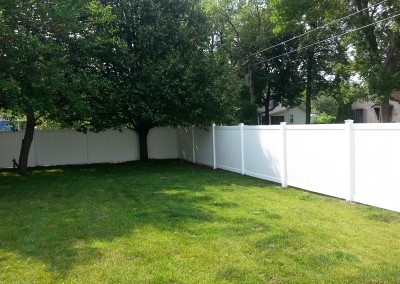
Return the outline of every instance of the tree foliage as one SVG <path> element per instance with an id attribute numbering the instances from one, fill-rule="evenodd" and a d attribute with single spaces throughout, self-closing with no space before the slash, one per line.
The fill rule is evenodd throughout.
<path id="1" fill-rule="evenodd" d="M 198 0 L 102 0 L 80 1 L 3 0 L 0 5 L 0 111 L 12 116 L 26 117 L 27 125 L 19 160 L 21 174 L 26 174 L 28 154 L 35 127 L 41 124 L 74 127 L 82 131 L 129 128 L 139 133 L 142 160 L 147 158 L 147 135 L 150 129 L 157 126 L 202 125 L 239 122 L 255 123 L 256 107 L 265 106 L 265 118 L 271 109 L 279 103 L 289 107 L 305 103 L 308 123 L 311 115 L 311 101 L 322 112 L 339 121 L 350 116 L 349 108 L 353 99 L 372 99 L 381 105 L 382 121 L 390 121 L 390 101 L 392 91 L 400 88 L 400 4 L 394 0 L 381 1 L 375 0 L 250 0 Z M 346 36 L 338 36 L 355 29 Z M 350 13 L 354 15 L 337 20 Z"/>
<path id="2" fill-rule="evenodd" d="M 126 1 L 42 1 L 3 1 L 0 7 L 1 38 L 0 58 L 3 69 L 0 74 L 1 93 L 0 107 L 16 116 L 27 118 L 27 126 L 19 160 L 21 174 L 26 174 L 28 154 L 35 127 L 42 123 L 73 126 L 83 131 L 127 127 L 139 132 L 142 159 L 147 159 L 146 135 L 151 128 L 159 126 L 200 125 L 232 122 L 235 117 L 236 76 L 225 58 L 214 54 L 210 49 L 208 40 L 210 24 L 196 1 L 170 1 L 148 0 Z"/>
<path id="3" fill-rule="evenodd" d="M 93 3 L 84 4 L 80 1 L 32 1 L 3 1 L 0 7 L 2 17 L 0 49 L 0 61 L 2 68 L 1 75 L 0 108 L 5 110 L 18 117 L 26 117 L 27 124 L 19 158 L 19 170 L 21 175 L 26 175 L 29 150 L 33 138 L 34 128 L 44 120 L 53 120 L 69 124 L 82 120 L 83 114 L 91 111 L 85 101 L 88 96 L 97 91 L 97 87 L 105 83 L 95 72 L 88 72 L 89 68 L 93 69 L 92 57 L 86 54 L 87 46 L 96 45 L 97 35 L 93 34 L 88 21 L 91 12 L 90 8 Z M 107 16 L 102 13 L 102 17 Z"/>
<path id="4" fill-rule="evenodd" d="M 349 21 L 350 26 L 356 28 L 362 28 L 360 32 L 354 33 L 346 39 L 349 47 L 352 47 L 354 60 L 353 67 L 354 72 L 360 76 L 362 85 L 365 91 L 364 98 L 368 97 L 381 105 L 382 122 L 389 122 L 391 109 L 389 103 L 392 91 L 400 89 L 400 5 L 398 1 L 382 1 L 384 2 L 365 0 L 351 0 L 350 12 L 358 12 L 356 16 Z"/>
<path id="5" fill-rule="evenodd" d="M 331 40 L 326 40 L 341 31 L 340 23 L 331 26 L 333 19 L 342 13 L 343 7 L 339 1 L 323 1 L 303 0 L 294 2 L 286 0 L 277 0 L 273 2 L 276 8 L 274 16 L 277 23 L 277 29 L 282 32 L 287 33 L 287 31 L 296 31 L 299 44 L 297 48 L 296 57 L 300 60 L 299 69 L 304 82 L 306 113 L 306 123 L 310 123 L 311 111 L 311 102 L 317 98 L 319 94 L 329 92 L 333 93 L 340 88 L 340 84 L 348 79 L 348 75 L 341 66 L 348 64 L 346 56 L 346 50 L 338 37 Z"/>
<path id="6" fill-rule="evenodd" d="M 147 160 L 147 134 L 151 128 L 162 126 L 208 125 L 212 123 L 228 123 L 234 119 L 235 109 L 235 77 L 230 65 L 222 58 L 217 56 L 210 51 L 208 39 L 209 27 L 207 19 L 195 1 L 184 1 L 138 0 L 136 1 L 106 1 L 116 17 L 115 22 L 117 29 L 115 43 L 110 49 L 112 53 L 101 58 L 101 62 L 108 67 L 102 75 L 113 83 L 113 88 L 102 92 L 100 96 L 92 99 L 91 104 L 94 114 L 87 118 L 89 129 L 100 131 L 111 127 L 116 128 L 126 127 L 139 132 L 141 160 Z"/>
<path id="7" fill-rule="evenodd" d="M 297 68 L 298 63 L 295 57 L 287 56 L 274 60 L 269 60 L 294 47 L 297 43 L 293 42 L 282 48 L 265 49 L 266 47 L 274 45 L 289 38 L 291 33 L 283 34 L 274 32 L 276 25 L 273 21 L 273 13 L 269 1 L 254 1 L 225 0 L 223 1 L 204 1 L 204 7 L 213 24 L 212 46 L 214 51 L 227 54 L 232 65 L 236 67 L 238 73 L 243 79 L 242 98 L 251 103 L 243 103 L 243 109 L 250 115 L 252 114 L 251 107 L 264 106 L 266 113 L 264 117 L 268 117 L 268 112 L 271 106 L 281 103 L 286 106 L 298 105 L 302 83 Z M 247 122 L 254 123 L 251 118 Z"/>

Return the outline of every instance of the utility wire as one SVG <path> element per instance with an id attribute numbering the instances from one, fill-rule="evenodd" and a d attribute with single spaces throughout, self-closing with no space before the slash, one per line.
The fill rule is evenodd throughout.
<path id="1" fill-rule="evenodd" d="M 399 16 L 400 16 L 400 13 L 393 16 L 377 21 L 361 27 L 353 29 L 338 35 L 331 37 L 303 47 L 284 53 L 280 55 L 269 58 L 266 59 L 255 63 L 250 65 L 253 66 L 258 65 L 258 64 L 273 60 L 295 52 L 297 52 L 315 45 L 337 38 L 350 33 L 360 30 L 387 20 L 395 18 Z"/>
<path id="2" fill-rule="evenodd" d="M 302 37 L 313 32 L 327 27 L 333 24 L 341 21 L 357 14 L 364 11 L 379 5 L 387 1 L 388 0 L 385 0 L 371 6 L 369 6 L 363 9 L 343 17 L 335 20 L 320 27 L 311 30 L 296 36 L 272 46 L 261 50 L 254 53 L 250 54 L 247 58 L 256 54 L 258 54 L 262 52 L 267 51 L 274 48 Z M 248 61 L 247 59 L 246 62 L 242 64 L 245 65 Z"/>

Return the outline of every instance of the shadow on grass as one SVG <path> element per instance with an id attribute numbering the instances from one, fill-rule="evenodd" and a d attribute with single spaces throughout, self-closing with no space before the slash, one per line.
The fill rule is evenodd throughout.
<path id="1" fill-rule="evenodd" d="M 234 207 L 238 204 L 217 202 L 214 195 L 209 195 L 204 192 L 208 186 L 230 184 L 232 180 L 225 180 L 216 172 L 210 176 L 211 170 L 193 166 L 181 161 L 162 161 L 158 162 L 78 166 L 39 168 L 32 171 L 29 177 L 24 178 L 13 175 L 11 171 L 2 171 L 0 178 L 0 249 L 17 253 L 21 256 L 38 260 L 46 265 L 47 269 L 62 278 L 76 265 L 93 262 L 102 256 L 101 250 L 88 244 L 95 242 L 110 242 L 118 238 L 134 234 L 144 226 L 153 226 L 158 230 L 174 230 L 201 222 L 212 222 L 222 217 L 216 216 L 211 209 L 200 206 L 207 203 L 217 206 Z M 246 186 L 261 183 L 250 179 L 233 179 L 237 186 Z"/>

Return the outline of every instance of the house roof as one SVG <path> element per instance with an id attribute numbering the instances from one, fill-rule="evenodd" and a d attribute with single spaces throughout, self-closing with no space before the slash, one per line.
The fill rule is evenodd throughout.
<path id="1" fill-rule="evenodd" d="M 282 106 L 282 104 L 278 104 L 276 107 L 269 111 L 269 115 L 273 115 L 280 114 L 291 109 L 298 108 L 302 110 L 303 111 L 305 111 L 304 107 L 298 106 L 291 108 Z M 265 108 L 263 107 L 258 109 L 258 112 L 260 115 L 264 115 L 265 113 Z"/>
<path id="2" fill-rule="evenodd" d="M 301 106 L 296 106 L 292 108 L 287 107 L 283 107 L 281 104 L 276 107 L 276 108 L 271 111 L 270 110 L 270 115 L 274 115 L 284 113 L 282 112 L 289 111 L 290 109 L 294 109 L 297 108 L 303 111 L 304 113 L 305 111 L 305 109 Z"/>
<path id="3" fill-rule="evenodd" d="M 274 109 L 269 112 L 271 114 L 279 113 L 285 111 L 289 109 L 290 108 L 287 108 L 283 106 L 280 103 L 279 105 L 274 108 Z"/>
<path id="4" fill-rule="evenodd" d="M 377 104 L 371 101 L 361 101 L 352 104 L 352 109 L 361 108 L 370 108 L 379 107 L 380 105 L 381 104 Z M 392 90 L 390 104 L 392 107 L 394 102 L 400 103 L 400 91 L 396 90 L 394 90 L 393 92 Z"/>

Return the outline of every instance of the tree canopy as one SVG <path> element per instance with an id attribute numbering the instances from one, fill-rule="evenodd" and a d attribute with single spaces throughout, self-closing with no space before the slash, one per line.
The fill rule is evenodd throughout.
<path id="1" fill-rule="evenodd" d="M 186 1 L 138 0 L 136 1 L 107 1 L 106 3 L 113 11 L 117 28 L 115 45 L 112 47 L 113 53 L 101 59 L 108 68 L 102 75 L 113 82 L 113 90 L 102 92 L 102 96 L 90 101 L 94 115 L 87 118 L 90 130 L 100 131 L 111 127 L 116 128 L 126 127 L 139 133 L 141 160 L 147 160 L 147 134 L 152 127 L 166 126 L 209 125 L 213 122 L 220 123 L 228 123 L 234 119 L 235 105 L 235 74 L 224 57 L 219 57 L 211 52 L 209 44 L 209 23 L 205 15 L 195 1 Z"/>
<path id="2" fill-rule="evenodd" d="M 83 5 L 78 1 L 18 1 L 3 1 L 0 7 L 2 19 L 0 49 L 1 76 L 0 103 L 1 108 L 18 117 L 26 117 L 27 125 L 19 159 L 19 169 L 21 174 L 26 175 L 28 154 L 33 137 L 34 128 L 44 120 L 53 119 L 65 122 L 79 121 L 82 113 L 87 111 L 87 106 L 84 102 L 84 98 L 88 93 L 96 91 L 92 87 L 96 78 L 95 74 L 88 73 L 85 69 L 84 57 L 77 53 L 83 44 L 87 44 L 90 33 L 84 24 L 82 19 L 89 10 L 89 6 Z"/>
<path id="3" fill-rule="evenodd" d="M 19 170 L 24 176 L 27 172 L 27 161 L 35 127 L 43 121 L 56 121 L 62 125 L 72 126 L 84 131 L 89 130 L 100 131 L 109 128 L 129 127 L 139 133 L 141 144 L 141 159 L 147 159 L 146 137 L 149 130 L 157 126 L 200 125 L 228 122 L 234 119 L 235 105 L 236 76 L 225 59 L 214 55 L 209 49 L 208 40 L 209 23 L 196 1 L 163 1 L 149 0 L 127 1 L 91 1 L 85 2 L 72 0 L 64 1 L 31 1 L 6 1 L 1 4 L 1 27 L 0 58 L 2 69 L 0 75 L 1 89 L 0 108 L 17 116 L 27 117 L 27 125 L 19 159 Z"/>
<path id="4" fill-rule="evenodd" d="M 35 127 L 42 123 L 73 127 L 82 131 L 100 131 L 110 128 L 128 128 L 138 132 L 140 140 L 141 159 L 147 159 L 147 134 L 151 128 L 161 126 L 208 125 L 212 123 L 256 123 L 257 107 L 264 106 L 266 119 L 270 109 L 279 104 L 289 107 L 305 104 L 307 116 L 306 124 L 310 122 L 312 104 L 330 117 L 323 122 L 349 118 L 349 107 L 353 100 L 372 100 L 381 105 L 381 121 L 390 121 L 390 101 L 392 91 L 400 88 L 400 6 L 398 1 L 358 0 L 303 0 L 299 1 L 279 0 L 183 0 L 102 0 L 80 1 L 3 0 L 0 5 L 0 111 L 27 119 L 27 125 L 19 159 L 20 173 L 26 174 L 28 154 Z"/>

